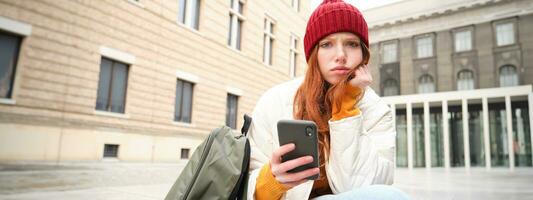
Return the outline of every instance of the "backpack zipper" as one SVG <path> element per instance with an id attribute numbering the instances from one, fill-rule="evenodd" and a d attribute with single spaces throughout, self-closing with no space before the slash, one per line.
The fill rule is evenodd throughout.
<path id="1" fill-rule="evenodd" d="M 201 158 L 200 162 L 199 162 L 192 180 L 187 188 L 186 192 L 184 193 L 183 200 L 186 200 L 192 189 L 193 185 L 198 177 L 200 171 L 206 159 L 206 155 L 207 155 L 213 142 L 215 137 L 215 135 L 211 134 L 208 137 L 206 144 L 203 149 Z M 213 132 L 218 133 L 219 131 L 218 129 Z"/>

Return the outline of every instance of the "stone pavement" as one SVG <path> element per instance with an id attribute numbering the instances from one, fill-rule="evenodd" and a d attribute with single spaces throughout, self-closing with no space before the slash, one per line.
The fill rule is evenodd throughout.
<path id="1" fill-rule="evenodd" d="M 32 163 L 0 164 L 0 200 L 26 200 L 49 199 L 65 200 L 69 199 L 136 200 L 146 200 L 163 199 L 185 163 L 172 164 L 158 163 L 137 163 L 102 162 L 98 163 L 63 163 L 59 164 L 51 163 Z M 517 168 L 513 173 L 506 169 L 500 169 L 496 168 L 488 171 L 482 168 L 475 168 L 468 171 L 461 168 L 454 168 L 447 171 L 443 169 L 417 169 L 411 170 L 399 168 L 396 172 L 395 185 L 407 193 L 414 199 L 467 199 L 503 199 L 507 200 L 522 199 L 533 199 L 533 168 Z"/>
<path id="2" fill-rule="evenodd" d="M 422 169 L 416 169 L 412 170 L 404 169 L 397 169 L 395 176 L 395 185 L 404 191 L 415 199 L 459 200 L 498 200 L 502 199 L 507 200 L 529 200 L 533 199 L 533 168 L 517 168 L 512 172 L 507 168 L 494 168 L 488 171 L 484 168 L 473 168 L 469 170 L 462 168 L 452 168 L 448 171 L 442 168 L 435 168 L 430 170 Z"/>
<path id="3" fill-rule="evenodd" d="M 99 163 L 62 163 L 58 165 L 53 163 L 34 163 L 0 164 L 0 199 L 26 199 L 30 200 L 43 199 L 108 199 L 112 200 L 125 199 L 138 200 L 157 199 L 163 199 L 173 183 L 179 174 L 185 163 L 174 164 L 131 163 L 107 162 Z"/>

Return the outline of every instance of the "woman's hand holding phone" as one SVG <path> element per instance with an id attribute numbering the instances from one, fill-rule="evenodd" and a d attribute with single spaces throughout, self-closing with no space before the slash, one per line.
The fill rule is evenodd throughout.
<path id="1" fill-rule="evenodd" d="M 296 146 L 292 143 L 290 143 L 279 147 L 279 148 L 274 150 L 271 159 L 271 171 L 276 180 L 287 188 L 292 188 L 307 181 L 306 178 L 317 174 L 319 173 L 319 168 L 317 167 L 294 173 L 289 173 L 288 171 L 300 166 L 308 164 L 314 161 L 312 156 L 303 156 L 295 159 L 282 162 L 282 156 L 294 150 Z"/>

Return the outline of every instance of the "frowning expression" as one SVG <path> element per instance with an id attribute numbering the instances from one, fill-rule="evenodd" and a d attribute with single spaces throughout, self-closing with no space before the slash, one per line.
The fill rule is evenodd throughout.
<path id="1" fill-rule="evenodd" d="M 363 60 L 363 51 L 361 45 L 361 41 L 357 35 L 349 32 L 339 32 L 328 35 L 318 42 L 318 47 L 317 58 L 321 73 L 323 77 L 328 83 L 333 84 L 337 83 L 352 69 L 360 65 Z"/>

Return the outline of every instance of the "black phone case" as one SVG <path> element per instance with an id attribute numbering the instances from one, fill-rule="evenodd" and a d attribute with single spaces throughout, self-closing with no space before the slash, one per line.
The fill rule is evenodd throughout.
<path id="1" fill-rule="evenodd" d="M 294 173 L 306 170 L 312 168 L 319 167 L 318 140 L 317 131 L 317 127 L 315 123 L 311 121 L 301 120 L 280 120 L 277 124 L 278 135 L 280 146 L 290 143 L 295 143 L 296 149 L 282 156 L 282 162 L 290 160 L 309 155 L 313 157 L 313 162 L 293 169 L 287 172 Z M 319 178 L 319 174 L 306 178 L 309 180 L 315 180 Z"/>

